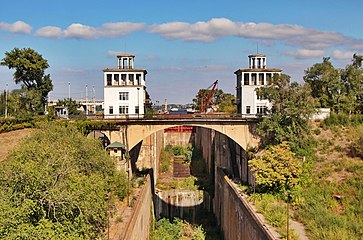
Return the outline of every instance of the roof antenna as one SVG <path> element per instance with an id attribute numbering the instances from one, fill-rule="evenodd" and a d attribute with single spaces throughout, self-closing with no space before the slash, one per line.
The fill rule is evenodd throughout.
<path id="1" fill-rule="evenodd" d="M 257 55 L 259 50 L 258 47 L 258 41 L 257 43 Z"/>

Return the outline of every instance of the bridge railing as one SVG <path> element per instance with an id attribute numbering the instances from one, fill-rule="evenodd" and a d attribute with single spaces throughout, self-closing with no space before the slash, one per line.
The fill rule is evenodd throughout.
<path id="1" fill-rule="evenodd" d="M 104 114 L 103 119 L 110 120 L 162 120 L 183 119 L 227 119 L 231 120 L 250 119 L 255 119 L 261 117 L 261 115 L 249 114 L 233 114 L 217 113 L 209 114 L 195 113 L 193 114 L 144 114 L 146 115 L 138 114 L 119 114 L 105 115 Z"/>

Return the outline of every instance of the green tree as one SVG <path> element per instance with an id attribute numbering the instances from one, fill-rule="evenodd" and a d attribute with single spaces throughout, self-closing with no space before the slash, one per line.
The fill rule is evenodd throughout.
<path id="1" fill-rule="evenodd" d="M 348 65 L 340 71 L 341 79 L 342 83 L 344 87 L 342 91 L 344 95 L 339 108 L 339 112 L 344 112 L 349 114 L 356 113 L 362 113 L 363 109 L 363 77 L 362 60 L 362 56 L 354 54 L 353 56 L 352 63 Z"/>
<path id="2" fill-rule="evenodd" d="M 211 97 L 210 101 L 207 105 L 207 107 L 212 107 L 212 106 L 218 109 L 218 111 L 223 112 L 230 113 L 234 113 L 238 112 L 236 107 L 233 103 L 235 99 L 234 95 L 233 95 L 229 93 L 224 93 L 222 89 L 217 89 L 213 94 Z M 207 99 L 211 91 L 212 90 L 204 89 L 200 89 L 197 94 L 193 101 L 196 110 L 201 110 L 201 106 L 206 104 Z"/>
<path id="3" fill-rule="evenodd" d="M 318 99 L 319 107 L 326 108 L 330 108 L 335 111 L 339 112 L 339 105 L 340 99 L 343 93 L 342 90 L 343 87 L 340 78 L 339 70 L 335 68 L 330 61 L 330 58 L 324 57 L 322 63 L 317 63 L 312 66 L 305 71 L 304 81 L 309 85 L 312 91 L 312 96 L 317 99 Z"/>
<path id="4" fill-rule="evenodd" d="M 296 83 L 290 83 L 290 76 L 283 74 L 280 75 L 276 74 L 272 79 L 272 84 L 258 89 L 258 94 L 269 100 L 272 104 L 272 108 L 269 112 L 269 116 L 264 118 L 259 124 L 257 131 L 261 138 L 263 146 L 274 145 L 279 144 L 285 141 L 289 142 L 294 152 L 298 152 L 301 149 L 305 149 L 307 144 L 309 144 L 309 118 L 315 111 L 315 104 L 314 100 L 311 96 L 311 92 L 309 86 Z"/>
<path id="5" fill-rule="evenodd" d="M 31 106 L 30 109 L 33 112 L 40 114 L 44 113 L 44 107 L 46 103 L 48 94 L 53 88 L 52 81 L 49 74 L 45 76 L 45 71 L 49 66 L 47 61 L 38 53 L 32 49 L 28 48 L 18 49 L 20 48 L 15 48 L 9 52 L 5 52 L 5 56 L 0 63 L 2 65 L 6 66 L 10 69 L 15 69 L 13 76 L 16 84 L 21 83 L 26 90 L 31 91 L 29 94 L 31 97 L 29 102 Z"/>
<path id="6" fill-rule="evenodd" d="M 280 191 L 289 190 L 293 188 L 298 182 L 302 171 L 301 167 L 302 165 L 300 161 L 296 159 L 295 154 L 291 151 L 287 141 L 280 144 L 275 146 L 272 146 L 262 153 L 261 156 L 255 158 L 249 161 L 248 163 L 255 178 L 256 185 L 262 190 L 265 191 L 271 190 L 272 191 Z"/>
<path id="7" fill-rule="evenodd" d="M 64 106 L 68 108 L 68 114 L 71 115 L 80 115 L 81 113 L 81 111 L 77 109 L 81 106 L 81 105 L 71 98 L 64 98 L 66 99 L 58 100 L 57 106 Z"/>
<path id="8" fill-rule="evenodd" d="M 83 136 L 76 128 L 71 126 L 63 127 L 48 124 L 43 126 L 41 131 L 37 131 L 27 139 L 4 161 L 0 162 L 0 239 L 99 239 L 106 224 L 106 217 L 108 193 L 112 192 L 122 198 L 126 196 L 126 175 L 117 173 L 115 163 L 101 147 L 101 143 Z"/>

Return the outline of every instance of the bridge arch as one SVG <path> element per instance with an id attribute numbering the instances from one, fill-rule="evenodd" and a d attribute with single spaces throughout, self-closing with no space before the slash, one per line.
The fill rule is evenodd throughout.
<path id="1" fill-rule="evenodd" d="M 140 124 L 136 124 L 124 126 L 124 133 L 127 137 L 128 145 L 129 150 L 136 146 L 142 140 L 154 133 L 158 131 L 177 126 L 192 126 L 212 129 L 229 137 L 244 149 L 247 149 L 248 146 L 256 147 L 259 141 L 254 132 L 256 127 L 250 124 L 236 125 L 208 124 L 193 123 L 183 124 L 177 123 L 179 124 L 158 124 L 152 125 Z"/>

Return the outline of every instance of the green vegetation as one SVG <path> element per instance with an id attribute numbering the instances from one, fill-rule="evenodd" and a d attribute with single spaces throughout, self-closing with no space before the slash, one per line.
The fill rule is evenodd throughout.
<path id="1" fill-rule="evenodd" d="M 163 218 L 158 220 L 155 225 L 155 229 L 151 233 L 151 240 L 185 240 L 189 239 L 198 240 L 205 240 L 206 234 L 202 226 L 195 226 L 183 220 L 176 218 L 171 222 L 167 219 Z"/>
<path id="2" fill-rule="evenodd" d="M 284 239 L 287 237 L 286 233 L 287 228 L 287 211 L 286 204 L 278 196 L 271 194 L 252 194 L 249 199 L 254 203 L 259 213 L 263 214 L 267 222 L 277 230 L 281 235 Z M 297 240 L 299 239 L 296 233 L 293 229 L 289 229 L 289 240 Z"/>
<path id="3" fill-rule="evenodd" d="M 323 58 L 323 63 L 316 63 L 305 71 L 304 81 L 308 84 L 312 91 L 312 95 L 317 101 L 317 107 L 325 107 L 329 108 L 336 113 L 345 113 L 349 114 L 362 113 L 363 107 L 363 88 L 362 83 L 363 79 L 362 56 L 354 54 L 353 56 L 352 63 L 348 65 L 343 69 L 334 68 L 329 58 Z"/>
<path id="4" fill-rule="evenodd" d="M 274 76 L 273 85 L 258 89 L 258 93 L 272 102 L 273 106 L 268 117 L 264 118 L 259 125 L 257 131 L 263 140 L 258 153 L 250 152 L 250 165 L 256 181 L 258 194 L 252 194 L 251 199 L 270 224 L 274 225 L 283 236 L 286 232 L 286 220 L 282 220 L 286 214 L 283 210 L 288 200 L 292 209 L 290 217 L 302 222 L 306 225 L 310 239 L 363 239 L 363 224 L 361 216 L 363 216 L 363 178 L 363 163 L 361 159 L 363 151 L 363 118 L 361 114 L 363 109 L 363 79 L 362 56 L 354 55 L 352 63 L 341 69 L 334 68 L 328 58 L 324 58 L 322 63 L 317 63 L 305 71 L 304 84 L 291 83 L 287 75 Z M 308 121 L 315 107 L 329 107 L 332 111 L 331 116 L 320 124 Z M 299 163 L 292 170 L 291 163 Z M 252 192 L 251 187 L 246 190 Z"/>
<path id="5" fill-rule="evenodd" d="M 59 106 L 64 106 L 68 108 L 68 115 L 80 115 L 81 111 L 77 109 L 81 106 L 76 101 L 71 98 L 66 98 L 62 100 L 59 100 L 57 104 Z"/>
<path id="6" fill-rule="evenodd" d="M 256 184 L 258 188 L 263 189 L 263 191 L 272 191 L 278 193 L 284 191 L 293 189 L 295 185 L 297 185 L 300 176 L 302 172 L 302 165 L 300 160 L 296 159 L 295 155 L 290 149 L 287 143 L 285 142 L 275 146 L 272 146 L 264 152 L 261 156 L 249 161 L 249 165 L 251 169 L 252 174 L 254 175 Z"/>
<path id="7" fill-rule="evenodd" d="M 169 190 L 173 189 L 182 190 L 191 190 L 195 191 L 199 189 L 200 186 L 199 186 L 197 182 L 198 180 L 196 177 L 192 176 L 185 178 L 170 178 L 168 182 L 158 182 L 156 186 L 158 189 L 163 190 Z"/>
<path id="8" fill-rule="evenodd" d="M 211 100 L 207 107 L 216 107 L 218 110 L 218 112 L 222 112 L 230 114 L 236 113 L 237 111 L 236 107 L 234 104 L 235 100 L 235 96 L 232 94 L 228 93 L 224 93 L 222 89 L 217 89 L 211 97 Z M 195 105 L 195 109 L 200 111 L 200 109 L 203 102 L 204 105 L 209 95 L 211 91 L 212 90 L 205 89 L 200 89 L 197 94 L 195 98 L 194 97 L 193 102 Z"/>
<path id="9" fill-rule="evenodd" d="M 160 159 L 161 157 L 160 170 L 161 172 L 165 172 L 169 171 L 170 167 L 171 157 L 172 159 L 172 154 L 169 150 L 168 152 L 165 148 L 162 148 L 161 150 Z"/>
<path id="10" fill-rule="evenodd" d="M 85 138 L 75 127 L 70 126 L 64 127 L 53 124 L 45 124 L 40 131 L 36 131 L 28 138 L 24 140 L 18 148 L 13 151 L 5 161 L 0 162 L 0 238 L 7 239 L 95 239 L 100 237 L 106 224 L 106 213 L 108 209 L 108 201 L 116 196 L 121 199 L 126 196 L 128 186 L 125 175 L 116 172 L 115 162 L 103 151 L 100 143 L 94 140 Z"/>
<path id="11" fill-rule="evenodd" d="M 48 93 L 54 88 L 49 74 L 45 76 L 45 71 L 49 66 L 48 62 L 38 53 L 32 49 L 28 48 L 21 49 L 15 48 L 9 52 L 5 52 L 5 56 L 0 63 L 0 65 L 6 66 L 10 69 L 16 69 L 13 75 L 16 84 L 21 83 L 21 90 L 14 90 L 9 96 L 9 107 L 8 114 L 16 116 L 20 114 L 29 113 L 37 115 L 40 114 L 44 114 L 45 106 L 46 106 Z"/>
<path id="12" fill-rule="evenodd" d="M 314 99 L 311 97 L 309 88 L 305 85 L 301 85 L 297 83 L 290 83 L 290 76 L 282 74 L 280 75 L 275 74 L 272 80 L 272 85 L 267 86 L 259 89 L 258 94 L 269 100 L 273 105 L 269 117 L 263 118 L 258 127 L 257 131 L 262 140 L 262 147 L 267 147 L 270 145 L 276 145 L 285 141 L 288 142 L 292 150 L 297 154 L 302 156 L 307 155 L 312 143 L 309 134 L 309 117 L 315 112 Z"/>
<path id="13" fill-rule="evenodd" d="M 165 148 L 165 150 L 171 153 L 175 156 L 183 156 L 185 164 L 186 163 L 190 163 L 192 158 L 193 151 L 193 147 L 190 143 L 188 146 L 177 145 L 175 146 L 167 145 Z"/>

